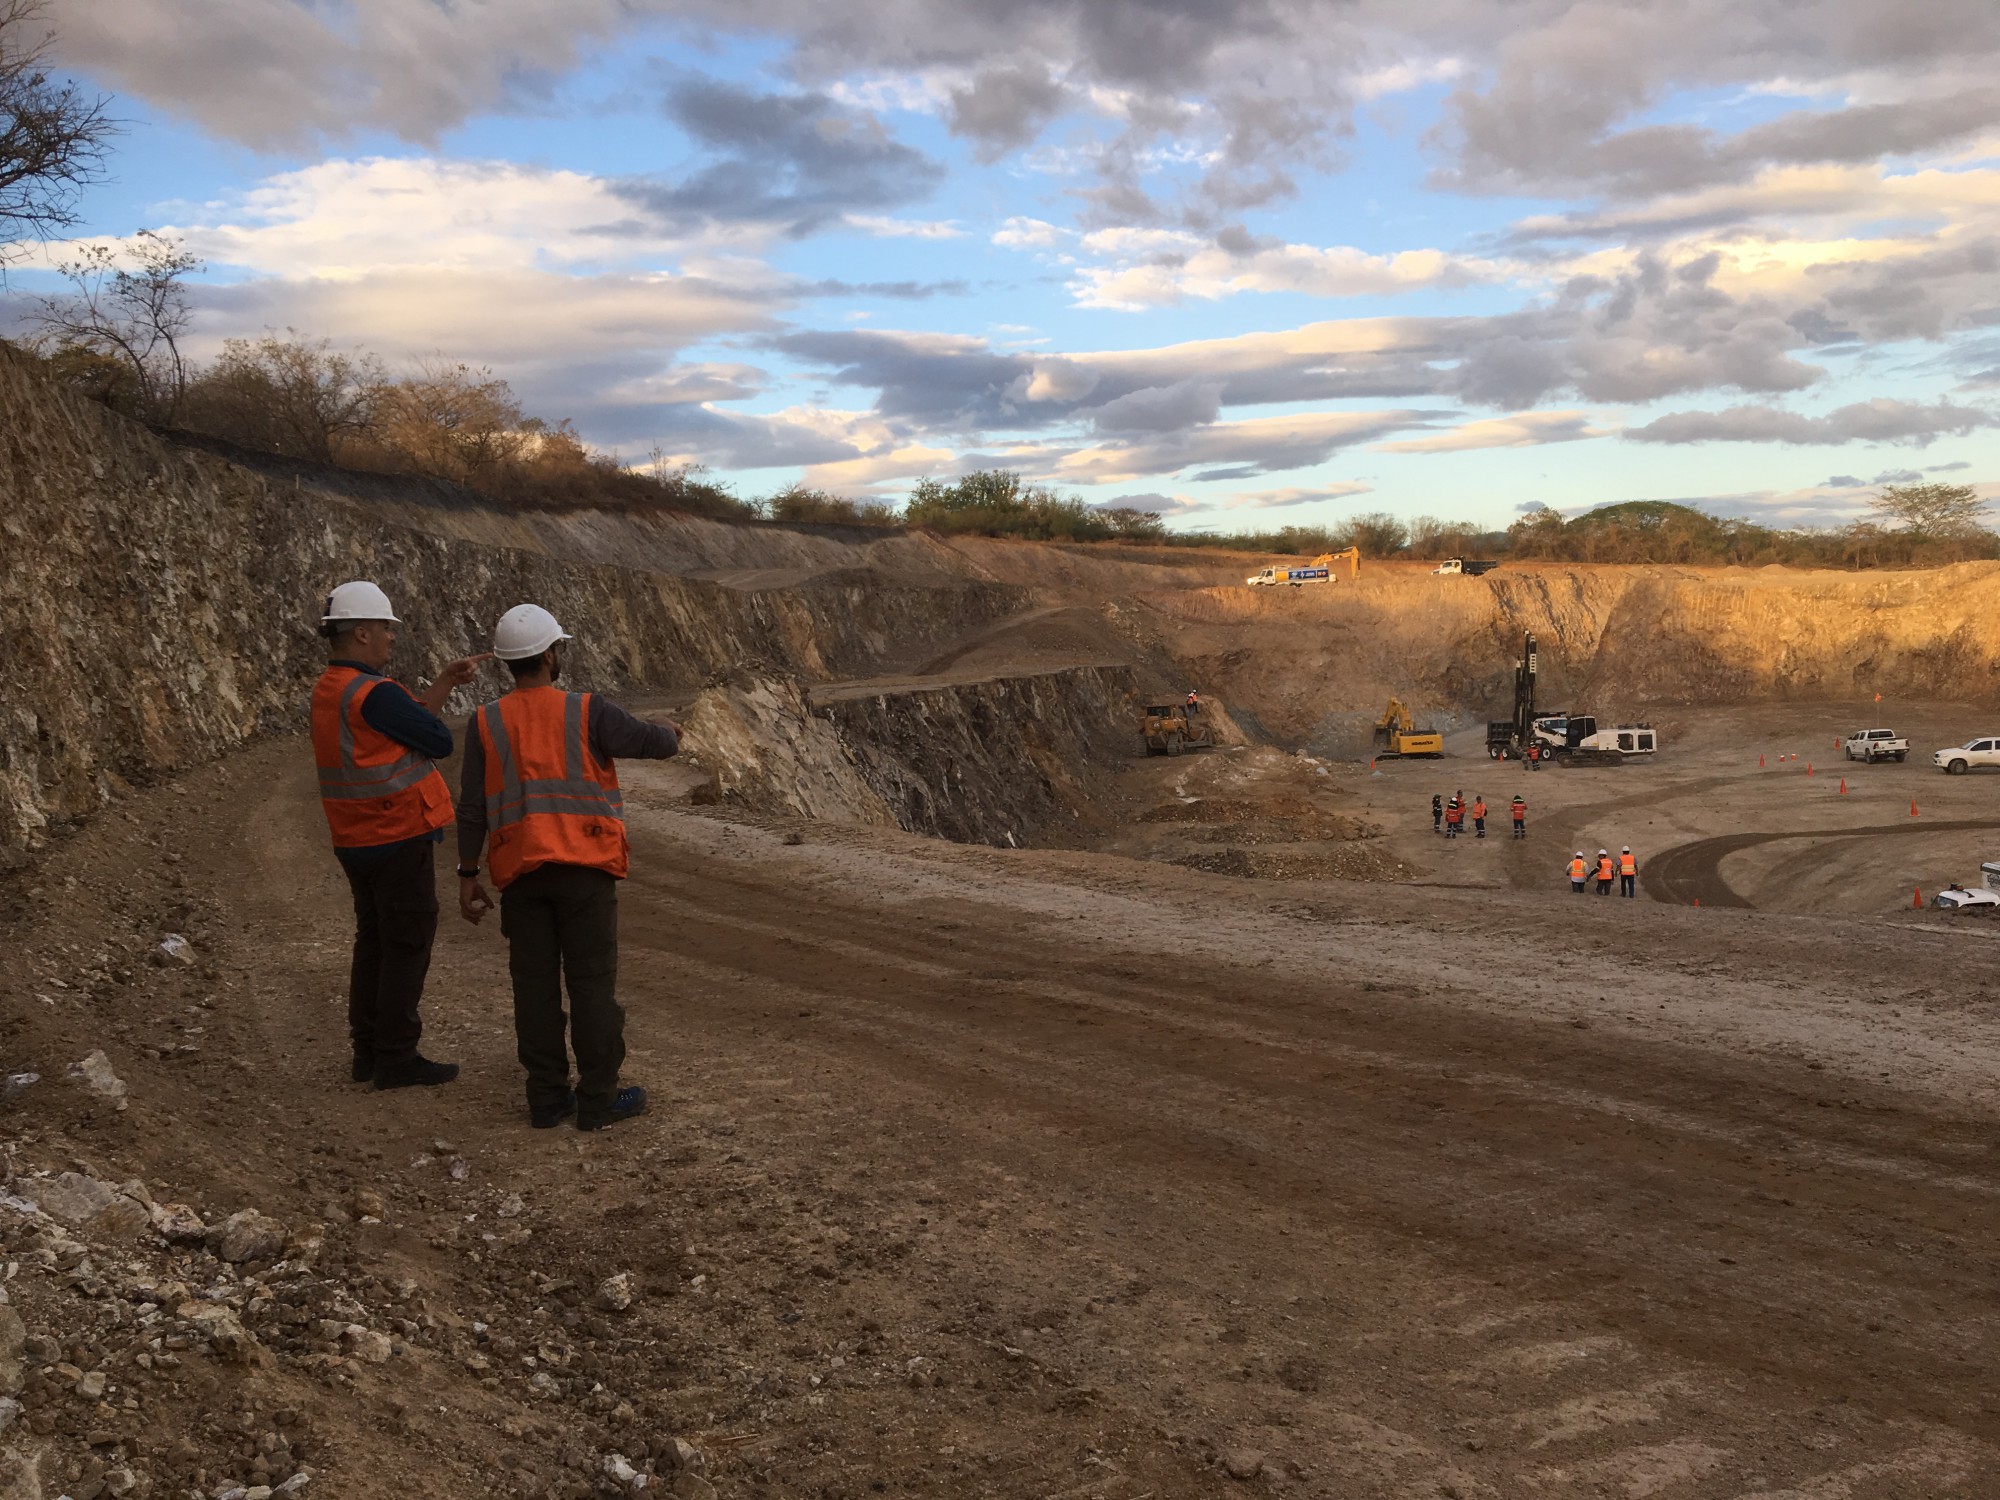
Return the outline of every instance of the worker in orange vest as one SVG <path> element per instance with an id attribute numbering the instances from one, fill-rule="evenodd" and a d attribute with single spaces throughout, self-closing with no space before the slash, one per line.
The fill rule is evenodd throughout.
<path id="1" fill-rule="evenodd" d="M 1447 802 L 1445 809 L 1445 836 L 1449 839 L 1455 839 L 1461 833 L 1465 812 L 1464 805 L 1456 795 Z"/>
<path id="2" fill-rule="evenodd" d="M 1485 839 L 1484 823 L 1487 815 L 1487 806 L 1483 799 L 1483 794 L 1475 794 L 1475 798 L 1471 808 L 1471 812 L 1476 830 L 1475 837 L 1479 839 Z"/>
<path id="3" fill-rule="evenodd" d="M 438 715 L 452 690 L 473 680 L 477 658 L 454 660 L 418 698 L 383 673 L 396 643 L 399 622 L 385 593 L 372 582 L 356 580 L 336 587 L 325 601 L 320 628 L 330 658 L 311 695 L 311 735 L 322 803 L 336 853 L 350 886 L 356 921 L 348 989 L 348 1024 L 352 1048 L 352 1079 L 383 1089 L 446 1084 L 458 1075 L 457 1065 L 426 1060 L 418 1050 L 422 1027 L 419 1011 L 436 929 L 434 850 L 453 814 L 450 792 L 434 761 L 451 755 L 454 738 Z"/>
<path id="4" fill-rule="evenodd" d="M 1582 850 L 1576 851 L 1568 867 L 1568 872 L 1574 894 L 1581 894 L 1585 892 L 1589 869 Z"/>
<path id="5" fill-rule="evenodd" d="M 1635 898 L 1637 868 L 1636 859 L 1629 846 L 1624 846 L 1619 859 L 1618 867 L 1621 897 Z"/>
<path id="6" fill-rule="evenodd" d="M 1512 823 L 1512 837 L 1516 839 L 1525 839 L 1525 818 L 1527 806 L 1523 798 L 1517 794 L 1512 800 L 1510 808 Z"/>
<path id="7" fill-rule="evenodd" d="M 642 1086 L 621 1086 L 624 1012 L 617 1002 L 617 884 L 628 872 L 628 846 L 615 758 L 666 759 L 679 749 L 679 732 L 672 723 L 642 721 L 600 695 L 556 688 L 562 669 L 561 643 L 572 639 L 545 608 L 520 604 L 503 615 L 494 634 L 494 653 L 513 673 L 514 689 L 478 710 L 468 726 L 458 818 L 461 915 L 477 925 L 493 905 L 478 877 L 483 845 L 500 895 L 502 931 L 508 941 L 518 1055 L 524 1068 L 531 1126 L 551 1129 L 573 1115 L 579 1130 L 596 1130 L 646 1112 L 647 1096 Z M 570 1050 L 576 1059 L 576 1085 L 571 1087 Z"/>
<path id="8" fill-rule="evenodd" d="M 1600 849 L 1597 862 L 1597 892 L 1601 897 L 1609 895 L 1615 872 L 1615 865 L 1607 850 Z"/>

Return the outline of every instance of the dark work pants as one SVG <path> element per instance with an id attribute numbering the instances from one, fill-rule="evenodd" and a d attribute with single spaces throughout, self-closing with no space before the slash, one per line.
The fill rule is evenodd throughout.
<path id="1" fill-rule="evenodd" d="M 1620 874 L 1620 896 L 1630 898 L 1635 897 L 1636 875 Z"/>
<path id="2" fill-rule="evenodd" d="M 1611 880 L 1606 877 L 1599 877 L 1597 881 L 1597 893 L 1601 896 L 1609 896 L 1611 888 Z"/>
<path id="3" fill-rule="evenodd" d="M 579 1113 L 607 1111 L 615 1100 L 624 1052 L 624 1013 L 616 999 L 617 955 L 617 879 L 603 870 L 549 863 L 515 879 L 501 894 L 501 928 L 509 943 L 518 1057 L 527 1074 L 526 1091 L 530 1109 L 564 1102 L 570 1087 L 570 1048 L 575 1052 Z M 570 1013 L 563 1011 L 566 984 Z"/>
<path id="4" fill-rule="evenodd" d="M 434 842 L 414 842 L 357 868 L 343 865 L 353 894 L 356 928 L 350 976 L 349 1028 L 355 1050 L 374 1057 L 378 1065 L 406 1061 L 417 1054 L 422 1027 L 419 1011 L 437 925 L 438 907 L 434 877 Z"/>

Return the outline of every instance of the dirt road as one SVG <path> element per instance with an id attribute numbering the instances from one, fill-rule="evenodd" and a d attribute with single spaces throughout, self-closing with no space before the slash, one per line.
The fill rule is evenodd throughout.
<path id="1" fill-rule="evenodd" d="M 388 1195 L 389 1223 L 328 1232 L 385 1285 L 406 1278 L 447 1321 L 575 1345 L 606 1391 L 605 1406 L 555 1407 L 506 1361 L 482 1380 L 427 1353 L 318 1384 L 282 1368 L 270 1381 L 327 1411 L 329 1494 L 546 1494 L 544 1465 L 581 1431 L 658 1407 L 705 1446 L 725 1495 L 1206 1496 L 1226 1487 L 1224 1456 L 1266 1487 L 1330 1496 L 1981 1496 L 2000 1492 L 2000 1400 L 1994 1399 L 1997 1092 L 1984 944 L 1904 925 L 1362 885 L 1271 886 L 1095 855 L 962 848 L 879 831 L 727 821 L 681 811 L 665 783 L 633 776 L 634 875 L 622 897 L 631 1076 L 655 1087 L 658 1113 L 598 1138 L 524 1128 L 499 936 L 448 920 L 433 975 L 431 1050 L 466 1064 L 465 1080 L 436 1095 L 375 1095 L 343 1081 L 341 891 L 294 744 L 276 743 L 145 798 L 57 851 L 28 920 L 9 927 L 39 985 L 87 952 L 91 922 L 178 923 L 206 957 L 198 976 L 142 975 L 138 990 L 12 1008 L 12 1049 L 53 1073 L 84 1040 L 102 1040 L 135 1089 L 129 1115 L 53 1115 L 47 1134 L 219 1210 L 241 1200 L 296 1219 L 365 1184 Z M 626 1268 L 647 1288 L 629 1323 L 567 1314 L 537 1291 Z M 191 1024 L 154 984 L 205 990 L 197 1053 L 145 1056 Z M 97 905 L 107 860 L 127 892 L 159 880 L 158 909 Z M 519 1238 L 492 1217 L 503 1193 L 526 1201 Z M 433 1136 L 470 1164 L 469 1182 L 443 1176 Z"/>

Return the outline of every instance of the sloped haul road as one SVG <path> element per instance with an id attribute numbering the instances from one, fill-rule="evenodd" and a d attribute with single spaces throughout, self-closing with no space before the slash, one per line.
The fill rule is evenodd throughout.
<path id="1" fill-rule="evenodd" d="M 598 1138 L 524 1128 L 498 933 L 446 918 L 429 1003 L 434 1053 L 460 1058 L 467 1077 L 439 1095 L 372 1095 L 343 1081 L 341 898 L 295 745 L 278 744 L 191 778 L 188 798 L 149 793 L 129 866 L 185 849 L 183 916 L 212 896 L 218 993 L 201 1059 L 170 1076 L 123 1052 L 138 1096 L 183 1100 L 135 1151 L 155 1173 L 254 1178 L 271 1212 L 305 1211 L 349 1163 L 389 1186 L 402 1240 L 380 1254 L 466 1317 L 503 1281 L 641 1266 L 652 1339 L 622 1356 L 707 1448 L 724 1495 L 1201 1496 L 1244 1483 L 1319 1496 L 1887 1497 L 2000 1495 L 2000 1190 L 1989 943 L 1920 926 L 1351 885 L 1276 887 L 1096 856 L 969 849 L 874 831 L 691 815 L 644 769 L 632 776 L 634 871 L 622 901 L 631 1076 L 655 1088 L 656 1115 Z M 456 1443 L 417 1414 L 366 1437 L 381 1449 L 341 1493 L 473 1493 L 493 1410 Z M 491 1191 L 514 1191 L 559 1224 L 508 1251 L 479 1242 L 447 1184 L 409 1190 L 401 1163 L 443 1133 Z M 525 1402 L 512 1377 L 478 1399 Z"/>

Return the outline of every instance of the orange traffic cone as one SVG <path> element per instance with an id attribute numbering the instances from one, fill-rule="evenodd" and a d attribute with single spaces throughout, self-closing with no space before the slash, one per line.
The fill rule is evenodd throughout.
<path id="1" fill-rule="evenodd" d="M 1812 776 L 1814 772 L 1812 763 L 1808 763 L 1806 773 L 1808 776 Z"/>
<path id="2" fill-rule="evenodd" d="M 1371 756 L 1370 767 L 1371 772 L 1376 771 L 1376 759 Z"/>
<path id="3" fill-rule="evenodd" d="M 1924 903 L 1920 887 L 1914 890 L 1913 894 L 1912 909 L 1922 909 Z"/>
<path id="4" fill-rule="evenodd" d="M 1764 755 L 1760 753 L 1758 765 L 1760 769 L 1765 768 L 1766 762 Z"/>
<path id="5" fill-rule="evenodd" d="M 1913 818 L 1919 816 L 1918 806 L 1916 801 L 1913 799 L 1910 805 L 1910 814 Z"/>
<path id="6" fill-rule="evenodd" d="M 1700 897 L 1693 898 L 1693 905 L 1695 908 L 1699 908 L 1701 904 Z"/>
<path id="7" fill-rule="evenodd" d="M 1882 700 L 1882 695 L 1878 692 L 1874 694 L 1874 701 L 1879 704 Z"/>
<path id="8" fill-rule="evenodd" d="M 1848 793 L 1844 777 L 1840 779 L 1838 794 L 1844 796 Z"/>

